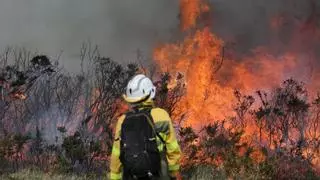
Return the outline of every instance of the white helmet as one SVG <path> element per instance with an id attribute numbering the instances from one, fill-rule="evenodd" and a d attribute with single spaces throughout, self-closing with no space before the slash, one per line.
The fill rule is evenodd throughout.
<path id="1" fill-rule="evenodd" d="M 152 82 L 149 78 L 142 74 L 137 74 L 139 75 L 134 76 L 128 83 L 126 90 L 126 94 L 123 95 L 124 98 L 127 102 L 132 103 L 140 103 L 145 101 L 149 99 L 153 99 L 155 96 L 156 87 L 154 86 Z"/>

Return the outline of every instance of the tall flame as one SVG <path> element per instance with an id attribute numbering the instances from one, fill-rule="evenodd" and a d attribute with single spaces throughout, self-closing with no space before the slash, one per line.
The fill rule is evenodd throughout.
<path id="1" fill-rule="evenodd" d="M 229 105 L 232 100 L 232 89 L 222 88 L 217 81 L 214 70 L 223 57 L 223 48 L 224 42 L 211 32 L 209 27 L 204 27 L 201 29 L 196 30 L 194 34 L 189 34 L 181 43 L 164 45 L 155 49 L 154 54 L 155 59 L 163 71 L 168 71 L 172 73 L 183 73 L 186 77 L 186 81 L 187 85 L 186 94 L 178 106 L 189 113 L 187 124 L 191 123 L 196 124 L 202 123 L 211 119 L 221 119 L 227 115 L 228 115 L 228 111 L 225 107 Z M 192 28 L 196 26 L 196 20 L 200 17 L 201 13 L 209 10 L 209 6 L 200 0 L 191 1 L 189 0 L 180 0 L 181 14 L 181 30 L 184 31 Z"/>

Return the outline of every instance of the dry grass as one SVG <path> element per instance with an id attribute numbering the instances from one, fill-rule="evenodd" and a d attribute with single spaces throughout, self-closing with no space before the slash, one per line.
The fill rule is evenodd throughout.
<path id="1" fill-rule="evenodd" d="M 0 179 L 3 180 L 92 180 L 96 179 L 103 180 L 107 180 L 107 176 L 105 174 L 103 177 L 99 177 L 92 175 L 93 176 L 87 175 L 83 176 L 73 175 L 68 175 L 50 174 L 44 173 L 40 171 L 32 170 L 23 170 L 16 173 L 4 175 L 0 176 Z"/>

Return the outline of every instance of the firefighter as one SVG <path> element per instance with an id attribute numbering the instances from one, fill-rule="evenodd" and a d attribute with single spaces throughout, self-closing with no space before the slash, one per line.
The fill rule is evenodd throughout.
<path id="1" fill-rule="evenodd" d="M 115 136 L 112 149 L 110 169 L 110 179 L 113 180 L 149 179 L 156 180 L 177 179 L 179 176 L 179 171 L 181 151 L 176 137 L 174 128 L 169 114 L 163 109 L 154 106 L 154 102 L 153 100 L 156 94 L 156 89 L 151 80 L 144 75 L 140 74 L 133 77 L 129 82 L 126 89 L 126 92 L 123 96 L 124 100 L 130 104 L 133 110 L 121 116 L 118 120 L 115 131 Z M 155 139 L 157 153 L 159 154 L 160 160 L 159 160 L 157 155 L 150 153 L 153 146 L 151 139 Z M 150 141 L 138 141 L 140 136 L 139 133 L 145 136 L 155 136 L 153 137 L 148 137 Z M 133 142 L 131 141 L 136 141 L 135 145 L 139 142 L 149 143 L 146 145 L 141 145 L 134 150 L 134 145 L 130 146 Z M 139 153 L 139 147 L 141 151 L 149 153 L 148 156 L 143 156 L 144 153 Z M 143 146 L 152 147 L 146 150 Z M 138 114 L 148 114 L 151 116 L 141 115 Z M 137 137 L 134 136 L 138 133 Z M 134 129 L 136 127 L 139 129 Z"/>

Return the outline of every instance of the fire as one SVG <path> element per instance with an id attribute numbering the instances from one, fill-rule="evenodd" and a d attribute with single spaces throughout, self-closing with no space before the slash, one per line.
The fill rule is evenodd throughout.
<path id="1" fill-rule="evenodd" d="M 224 66 L 221 68 L 220 73 L 218 78 L 223 81 L 227 75 L 232 76 L 224 83 L 229 87 L 239 89 L 247 94 L 253 94 L 256 90 L 261 89 L 269 89 L 279 85 L 281 81 L 291 77 L 296 70 L 301 68 L 301 64 L 299 60 L 295 54 L 291 53 L 286 53 L 280 56 L 274 56 L 268 53 L 266 49 L 262 48 L 258 48 L 253 51 L 253 55 L 249 57 L 244 58 L 239 61 L 230 60 L 225 62 Z M 301 80 L 304 78 L 300 75 Z"/>
<path id="2" fill-rule="evenodd" d="M 223 112 L 224 110 L 218 108 L 228 105 L 230 100 L 234 97 L 230 96 L 232 93 L 232 89 L 222 88 L 214 77 L 214 70 L 218 61 L 222 58 L 223 41 L 210 32 L 209 28 L 206 28 L 199 30 L 193 35 L 188 35 L 182 43 L 165 45 L 155 50 L 154 55 L 162 70 L 166 71 L 170 70 L 171 73 L 183 73 L 186 77 L 186 83 L 188 84 L 186 94 L 180 104 L 181 108 L 185 110 L 189 109 L 190 114 L 189 115 L 190 122 L 195 123 L 199 122 L 200 119 L 207 120 L 203 118 L 210 117 L 217 119 L 221 119 L 225 116 L 227 112 Z M 197 86 L 189 86 L 193 84 Z M 215 108 L 215 112 L 211 111 Z"/>
<path id="3" fill-rule="evenodd" d="M 203 0 L 180 0 L 180 10 L 181 10 L 180 14 L 181 26 L 181 30 L 184 31 L 189 29 L 195 27 L 197 23 L 197 19 L 199 18 L 202 13 L 207 12 L 211 9 L 209 7 L 207 4 L 200 2 Z"/>
<path id="4" fill-rule="evenodd" d="M 20 92 L 15 92 L 17 93 L 13 93 L 12 96 L 12 97 L 16 99 L 25 100 L 27 97 L 24 93 Z"/>
<path id="5" fill-rule="evenodd" d="M 232 89 L 222 88 L 215 77 L 214 70 L 223 57 L 223 50 L 224 42 L 214 34 L 211 32 L 209 27 L 204 27 L 187 36 L 185 38 L 182 43 L 164 45 L 155 49 L 154 56 L 162 71 L 168 71 L 171 73 L 175 74 L 179 72 L 185 75 L 187 87 L 186 94 L 179 105 L 179 109 L 190 112 L 189 113 L 187 124 L 198 124 L 206 121 L 208 122 L 213 119 L 217 120 L 222 119 L 231 112 L 224 108 L 227 107 L 233 99 L 232 94 Z M 200 0 L 191 1 L 185 0 L 180 0 L 181 16 L 181 27 L 182 31 L 196 27 L 196 21 L 203 12 L 209 11 L 209 6 Z M 190 86 L 193 84 L 197 86 Z"/>
<path id="6" fill-rule="evenodd" d="M 179 108 L 188 112 L 187 125 L 191 124 L 196 126 L 204 123 L 223 119 L 228 117 L 233 116 L 232 104 L 234 103 L 233 90 L 239 89 L 246 94 L 253 94 L 256 90 L 263 89 L 270 89 L 278 85 L 284 80 L 293 77 L 298 77 L 298 81 L 313 81 L 313 84 L 318 84 L 316 80 L 319 76 L 316 71 L 310 76 L 310 70 L 314 61 L 301 55 L 301 51 L 296 51 L 297 44 L 302 45 L 301 43 L 305 38 L 297 38 L 298 30 L 300 33 L 301 28 L 292 33 L 292 46 L 283 48 L 286 52 L 282 54 L 273 55 L 273 48 L 260 47 L 254 48 L 249 55 L 236 57 L 225 57 L 223 50 L 226 43 L 212 32 L 209 26 L 198 25 L 202 14 L 210 11 L 210 6 L 202 0 L 180 0 L 180 9 L 181 31 L 190 30 L 182 41 L 170 44 L 159 45 L 154 51 L 154 59 L 163 72 L 168 72 L 172 74 L 180 73 L 184 74 L 187 86 L 187 90 L 183 100 L 178 104 Z M 279 15 L 272 19 L 269 27 L 278 34 L 282 25 L 292 21 L 284 15 Z M 223 65 L 216 74 L 215 72 L 224 57 Z M 310 18 L 305 26 L 310 26 L 310 21 L 314 18 Z M 304 25 L 297 25 L 297 27 L 304 27 Z"/>

